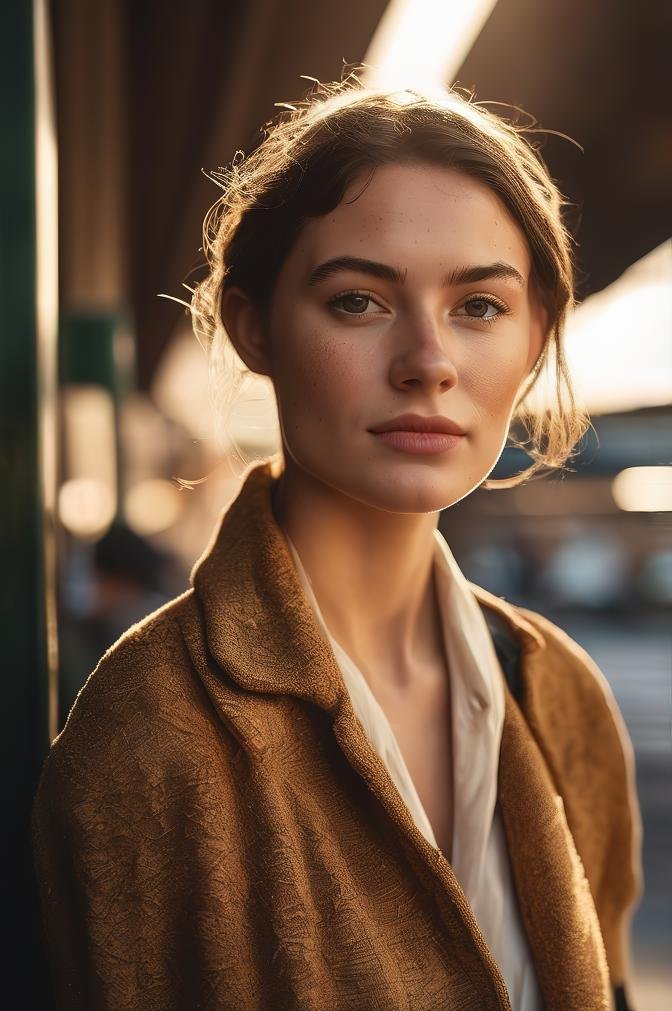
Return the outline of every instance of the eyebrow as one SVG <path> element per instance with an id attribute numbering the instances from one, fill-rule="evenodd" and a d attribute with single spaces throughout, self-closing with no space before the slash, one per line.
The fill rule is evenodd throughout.
<path id="1" fill-rule="evenodd" d="M 393 266 L 364 258 L 352 256 L 341 256 L 327 260 L 313 269 L 308 278 L 308 285 L 315 285 L 341 272 L 353 271 L 366 274 L 401 285 L 405 283 L 407 271 L 402 271 Z M 448 286 L 471 283 L 491 279 L 511 280 L 521 287 L 525 288 L 525 280 L 520 272 L 510 264 L 501 261 L 497 261 L 490 264 L 465 266 L 454 269 L 442 279 L 442 286 Z"/>

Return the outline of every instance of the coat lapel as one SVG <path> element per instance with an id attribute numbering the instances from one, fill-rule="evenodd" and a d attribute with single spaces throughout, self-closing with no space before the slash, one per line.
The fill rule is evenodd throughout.
<path id="1" fill-rule="evenodd" d="M 249 469 L 239 494 L 222 516 L 205 551 L 192 569 L 191 580 L 202 606 L 209 649 L 215 660 L 238 685 L 247 691 L 293 695 L 332 711 L 345 688 L 333 654 L 323 638 L 304 594 L 284 537 L 272 511 L 271 496 L 273 476 L 270 463 Z"/>

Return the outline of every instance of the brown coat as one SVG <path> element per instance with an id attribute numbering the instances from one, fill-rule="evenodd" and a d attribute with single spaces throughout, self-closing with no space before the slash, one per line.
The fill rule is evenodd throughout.
<path id="1" fill-rule="evenodd" d="M 192 575 L 193 588 L 129 630 L 104 656 L 84 687 L 44 766 L 33 814 L 34 850 L 58 1007 L 143 1011 L 178 1009 L 381 1011 L 509 1008 L 505 985 L 450 864 L 421 834 L 354 714 L 337 663 L 316 626 L 270 506 L 273 470 L 268 463 L 253 468 Z M 607 683 L 587 654 L 551 622 L 471 586 L 479 601 L 504 615 L 522 646 L 523 711 L 508 691 L 499 770 L 499 795 L 523 920 L 548 1011 L 589 1011 L 611 1007 L 610 988 L 628 974 L 628 922 L 640 890 L 640 819 L 634 789 L 632 748 Z"/>

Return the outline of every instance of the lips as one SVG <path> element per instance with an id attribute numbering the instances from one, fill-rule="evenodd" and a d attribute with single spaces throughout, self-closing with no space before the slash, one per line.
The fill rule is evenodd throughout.
<path id="1" fill-rule="evenodd" d="M 374 433 L 375 438 L 384 443 L 393 450 L 415 455 L 441 454 L 454 449 L 462 443 L 464 437 L 456 434 L 443 432 L 427 432 L 391 429 L 387 431 Z"/>
<path id="2" fill-rule="evenodd" d="M 372 427 L 370 431 L 375 434 L 397 431 L 457 435 L 462 435 L 466 434 L 463 428 L 454 421 L 441 415 L 427 416 L 415 414 L 405 414 Z"/>

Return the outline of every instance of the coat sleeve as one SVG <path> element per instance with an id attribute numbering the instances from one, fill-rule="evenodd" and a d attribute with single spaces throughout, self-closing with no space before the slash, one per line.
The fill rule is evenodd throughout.
<path id="1" fill-rule="evenodd" d="M 58 1008 L 84 1009 L 99 1006 L 102 1002 L 102 989 L 96 982 L 97 972 L 103 968 L 87 930 L 90 908 L 87 893 L 86 868 L 78 865 L 77 853 L 81 851 L 82 831 L 68 804 L 67 790 L 63 786 L 56 762 L 49 754 L 43 769 L 32 811 L 33 858 L 42 913 L 43 936 L 50 967 L 54 999 Z M 96 1004 L 96 992 L 101 1000 Z"/>
<path id="2" fill-rule="evenodd" d="M 176 951 L 175 940 L 179 931 L 175 913 L 182 890 L 176 882 L 174 903 L 166 864 L 177 861 L 169 842 L 162 848 L 160 844 L 161 827 L 146 813 L 147 787 L 140 780 L 135 791 L 130 782 L 118 779 L 111 761 L 106 780 L 94 758 L 89 768 L 83 755 L 76 761 L 58 751 L 47 756 L 33 806 L 32 820 L 33 856 L 42 914 L 43 934 L 50 970 L 55 1007 L 69 1011 L 121 1011 L 180 1008 L 181 983 L 171 978 L 171 963 Z"/>
<path id="3" fill-rule="evenodd" d="M 213 752 L 208 770 L 180 758 L 173 769 L 153 763 L 141 768 L 144 756 L 133 751 L 121 774 L 115 767 L 115 748 L 107 769 L 95 757 L 89 767 L 83 755 L 49 754 L 45 763 L 32 811 L 33 856 L 55 1007 L 64 1011 L 170 1011 L 209 1006 L 234 1011 L 255 1007 L 256 979 L 245 955 L 252 940 L 245 933 L 244 880 L 227 826 L 231 810 L 226 794 L 217 788 L 222 777 Z M 216 803 L 208 808 L 209 794 L 216 792 Z"/>
<path id="4" fill-rule="evenodd" d="M 55 1006 L 66 1011 L 174 1011 L 212 1005 L 227 1011 L 251 1007 L 246 995 L 255 991 L 248 964 L 241 954 L 246 945 L 244 910 L 245 880 L 238 840 L 228 743 L 206 704 L 191 684 L 174 681 L 175 664 L 160 667 L 152 690 L 122 683 L 107 660 L 96 675 L 107 680 L 103 690 L 95 681 L 85 689 L 44 763 L 32 810 L 33 861 Z M 133 658 L 122 657 L 122 667 L 133 669 Z"/>

